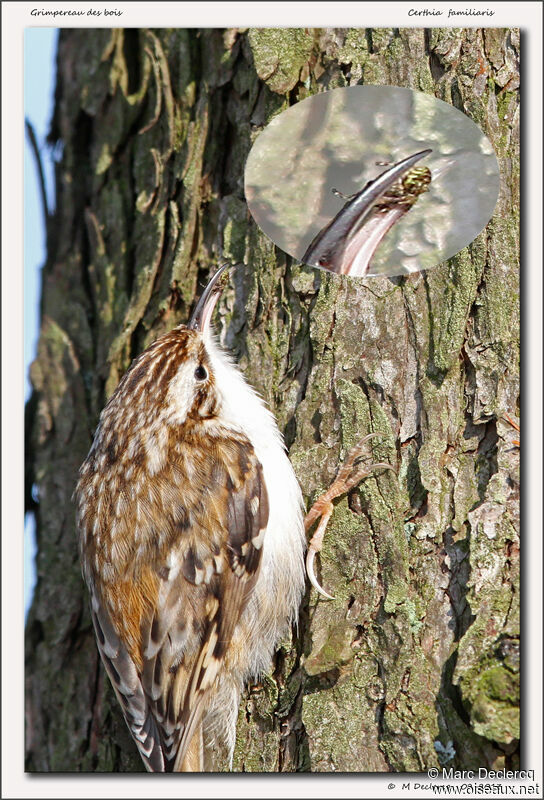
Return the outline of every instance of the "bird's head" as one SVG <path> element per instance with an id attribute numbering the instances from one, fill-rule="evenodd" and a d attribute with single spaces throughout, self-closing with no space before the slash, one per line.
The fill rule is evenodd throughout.
<path id="1" fill-rule="evenodd" d="M 221 397 L 217 384 L 213 357 L 214 347 L 210 327 L 212 314 L 223 287 L 228 263 L 218 270 L 208 284 L 188 324 L 178 326 L 155 341 L 133 362 L 102 413 L 95 441 L 95 450 L 110 452 L 112 464 L 124 456 L 134 458 L 144 451 L 149 458 L 154 451 L 161 452 L 166 444 L 163 440 L 168 431 L 183 425 L 191 426 L 216 417 L 221 409 Z"/>
<path id="2" fill-rule="evenodd" d="M 227 262 L 219 268 L 208 283 L 187 325 L 181 325 L 169 334 L 175 341 L 174 349 L 177 353 L 178 368 L 172 376 L 165 400 L 167 404 L 173 408 L 174 419 L 181 423 L 186 420 L 200 420 L 217 415 L 220 399 L 217 389 L 213 355 L 214 350 L 211 329 L 211 319 L 218 300 L 225 286 L 229 265 Z"/>

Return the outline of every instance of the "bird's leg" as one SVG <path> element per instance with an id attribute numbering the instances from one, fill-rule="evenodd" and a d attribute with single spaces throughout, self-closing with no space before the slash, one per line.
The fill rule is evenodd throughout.
<path id="1" fill-rule="evenodd" d="M 367 441 L 374 437 L 384 435 L 380 433 L 370 433 L 363 438 L 350 450 L 344 463 L 330 487 L 316 499 L 306 516 L 304 522 L 306 532 L 308 532 L 314 523 L 319 519 L 319 524 L 309 543 L 306 559 L 306 567 L 309 580 L 316 590 L 327 599 L 334 599 L 331 595 L 325 592 L 316 579 L 314 567 L 315 554 L 321 550 L 326 528 L 334 509 L 332 501 L 348 492 L 375 469 L 380 468 L 395 470 L 392 465 L 382 462 L 378 462 L 367 465 L 360 462 L 366 450 L 365 446 Z"/>

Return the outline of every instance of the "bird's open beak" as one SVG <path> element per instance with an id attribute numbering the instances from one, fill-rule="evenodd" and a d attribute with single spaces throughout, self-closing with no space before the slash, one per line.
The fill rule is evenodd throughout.
<path id="1" fill-rule="evenodd" d="M 303 262 L 311 266 L 324 268 L 340 274 L 350 274 L 351 270 L 345 266 L 353 261 L 353 243 L 356 236 L 359 241 L 357 246 L 360 246 L 361 232 L 364 222 L 371 214 L 377 202 L 387 191 L 397 181 L 421 159 L 431 153 L 431 148 L 412 155 L 393 165 L 350 199 L 328 225 L 320 231 L 312 241 L 302 258 Z M 388 230 L 403 214 L 399 214 L 392 222 Z M 372 251 L 376 249 L 377 244 L 375 242 Z"/>
<path id="2" fill-rule="evenodd" d="M 203 334 L 208 330 L 211 318 L 217 302 L 226 284 L 226 271 L 233 266 L 229 263 L 224 263 L 216 272 L 210 280 L 199 300 L 188 324 L 188 329 L 197 330 Z"/>

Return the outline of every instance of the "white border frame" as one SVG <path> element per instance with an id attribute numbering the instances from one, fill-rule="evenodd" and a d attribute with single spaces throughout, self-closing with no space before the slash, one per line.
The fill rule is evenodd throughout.
<path id="1" fill-rule="evenodd" d="M 523 744 L 524 767 L 536 769 L 535 779 L 542 786 L 542 449 L 541 442 L 542 402 L 542 151 L 542 96 L 541 92 L 542 10 L 541 2 L 438 3 L 380 2 L 248 3 L 240 2 L 72 3 L 43 1 L 39 3 L 2 2 L 2 227 L 2 435 L 2 530 L 2 653 L 2 797 L 29 798 L 158 797 L 279 797 L 420 797 L 422 792 L 401 790 L 404 781 L 428 783 L 423 775 L 404 777 L 400 774 L 352 775 L 229 775 L 207 776 L 95 775 L 28 775 L 24 773 L 23 561 L 22 557 L 23 505 L 23 299 L 22 295 L 23 233 L 23 33 L 25 26 L 70 27 L 208 27 L 212 19 L 215 27 L 277 27 L 279 22 L 290 27 L 390 27 L 393 21 L 396 27 L 520 27 L 522 31 L 523 189 L 522 219 L 523 345 L 523 431 L 528 433 L 523 445 L 524 544 L 523 563 L 523 691 L 525 716 Z M 121 10 L 123 16 L 60 18 L 32 16 L 31 9 L 98 10 Z M 494 16 L 446 17 L 448 9 L 490 11 Z M 441 10 L 444 16 L 409 16 L 410 9 L 422 11 Z"/>

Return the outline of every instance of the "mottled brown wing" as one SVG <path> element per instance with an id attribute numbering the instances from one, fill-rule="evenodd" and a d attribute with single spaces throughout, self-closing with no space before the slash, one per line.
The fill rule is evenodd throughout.
<path id="1" fill-rule="evenodd" d="M 91 602 L 92 618 L 100 654 L 129 728 L 148 771 L 161 772 L 165 770 L 165 762 L 160 730 L 154 717 L 150 712 L 149 701 L 142 686 L 141 675 L 129 653 L 117 634 L 111 622 L 109 614 L 95 593 L 91 591 Z"/>
<path id="2" fill-rule="evenodd" d="M 261 466 L 252 453 L 252 461 L 246 473 L 246 478 L 241 487 L 237 488 L 228 480 L 227 529 L 227 552 L 228 569 L 210 581 L 210 592 L 204 641 L 197 660 L 192 670 L 181 714 L 181 727 L 182 733 L 174 768 L 177 772 L 181 767 L 193 735 L 205 709 L 208 695 L 222 667 L 223 660 L 257 577 L 261 561 L 265 533 L 269 514 L 268 499 Z"/>
<path id="3" fill-rule="evenodd" d="M 230 455 L 202 472 L 212 477 L 207 485 L 201 487 L 199 502 L 189 502 L 183 524 L 177 524 L 178 535 L 165 554 L 154 563 L 159 586 L 155 598 L 149 598 L 151 611 L 141 619 L 141 663 L 131 656 L 115 631 L 103 604 L 95 594 L 93 601 L 93 620 L 102 657 L 129 726 L 147 768 L 151 771 L 181 770 L 193 736 L 206 710 L 211 690 L 224 662 L 224 657 L 258 575 L 268 517 L 268 500 L 261 467 L 249 442 L 229 440 Z M 177 502 L 183 502 L 179 487 L 171 487 L 178 495 Z"/>

